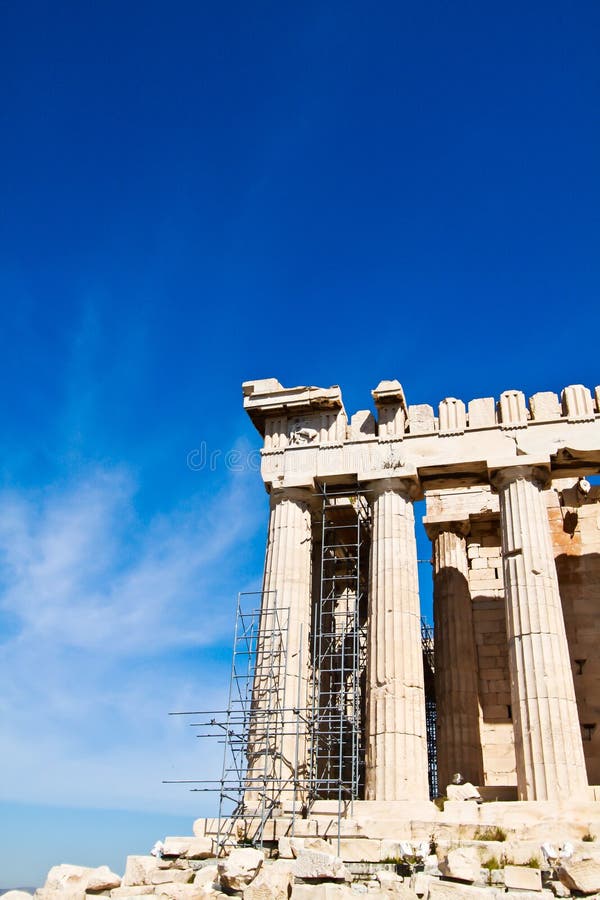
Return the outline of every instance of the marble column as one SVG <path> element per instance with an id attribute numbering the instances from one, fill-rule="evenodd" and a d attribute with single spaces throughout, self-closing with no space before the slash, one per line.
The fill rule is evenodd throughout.
<path id="1" fill-rule="evenodd" d="M 367 683 L 366 800 L 427 800 L 429 796 L 423 667 L 414 515 L 411 497 L 412 481 L 398 479 L 387 479 L 371 483 L 373 518 L 369 599 Z"/>
<path id="2" fill-rule="evenodd" d="M 253 690 L 253 711 L 248 750 L 248 782 L 247 803 L 263 785 L 267 795 L 284 800 L 303 801 L 307 771 L 307 735 L 306 724 L 310 675 L 309 645 L 311 614 L 311 564 L 312 560 L 311 493 L 303 488 L 272 492 L 270 500 L 270 516 L 263 586 L 263 594 Z"/>
<path id="3" fill-rule="evenodd" d="M 542 491 L 549 481 L 548 468 L 525 462 L 492 470 L 492 480 L 499 493 L 512 703 L 519 798 L 525 801 L 587 797 L 587 778 L 570 660 L 546 507 Z"/>
<path id="4" fill-rule="evenodd" d="M 437 758 L 439 787 L 442 793 L 454 774 L 458 772 L 475 785 L 483 783 L 483 764 L 479 721 L 478 666 L 473 624 L 472 602 L 468 582 L 468 564 L 465 534 L 470 524 L 466 521 L 425 524 L 433 545 L 434 571 L 433 577 L 434 597 L 435 679 L 437 718 Z"/>

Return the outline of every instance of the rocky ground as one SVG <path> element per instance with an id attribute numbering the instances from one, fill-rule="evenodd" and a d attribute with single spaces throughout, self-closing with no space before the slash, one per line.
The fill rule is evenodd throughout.
<path id="1" fill-rule="evenodd" d="M 240 896 L 247 900 L 342 900 L 364 894 L 374 898 L 403 898 L 407 900 L 452 900 L 458 898 L 477 900 L 539 900 L 544 898 L 580 896 L 600 898 L 600 865 L 595 846 L 588 850 L 581 843 L 568 859 L 546 860 L 540 848 L 540 860 L 532 857 L 527 865 L 514 865 L 505 853 L 489 857 L 482 866 L 482 850 L 472 842 L 435 847 L 436 852 L 417 860 L 414 856 L 387 862 L 346 862 L 332 852 L 332 845 L 320 838 L 288 839 L 280 848 L 287 858 L 282 858 L 275 847 L 268 852 L 250 847 L 232 847 L 224 858 L 215 859 L 213 840 L 209 837 L 167 837 L 157 855 L 128 857 L 122 878 L 105 866 L 90 868 L 64 864 L 52 868 L 43 887 L 32 894 L 22 891 L 10 891 L 3 895 L 3 900 L 74 900 L 93 900 L 104 897 L 117 900 L 150 896 L 165 900 L 199 900 L 210 897 Z"/>

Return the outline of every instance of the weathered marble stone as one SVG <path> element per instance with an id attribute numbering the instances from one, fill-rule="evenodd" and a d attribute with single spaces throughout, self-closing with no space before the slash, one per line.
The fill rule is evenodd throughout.
<path id="1" fill-rule="evenodd" d="M 557 872 L 559 878 L 562 884 L 571 890 L 575 890 L 585 894 L 589 894 L 600 892 L 600 863 L 594 860 L 582 860 L 580 861 L 574 861 L 564 862 Z"/>
<path id="2" fill-rule="evenodd" d="M 449 851 L 445 857 L 439 863 L 439 868 L 444 876 L 463 881 L 472 883 L 478 880 L 480 873 L 481 865 L 477 851 L 473 848 L 462 848 L 460 847 Z"/>
<path id="3" fill-rule="evenodd" d="M 218 861 L 218 871 L 221 887 L 226 891 L 241 891 L 255 878 L 263 863 L 265 857 L 261 851 L 251 848 L 240 848 L 232 851 L 230 856 Z"/>
<path id="4" fill-rule="evenodd" d="M 347 876 L 348 872 L 340 858 L 332 854 L 304 850 L 292 864 L 292 872 L 295 877 L 308 881 L 327 879 L 343 881 Z"/>
<path id="5" fill-rule="evenodd" d="M 264 864 L 256 877 L 244 891 L 244 900 L 287 900 L 292 894 L 292 888 L 294 880 L 290 862 L 280 860 L 270 864 Z"/>
<path id="6" fill-rule="evenodd" d="M 504 868 L 504 881 L 505 885 L 508 890 L 527 890 L 538 891 L 542 890 L 541 874 L 539 869 L 522 866 L 506 865 Z"/>
<path id="7" fill-rule="evenodd" d="M 145 856 L 133 855 L 127 857 L 125 872 L 121 883 L 123 887 L 133 885 L 142 885 L 151 884 L 148 875 L 157 868 L 157 861 L 155 857 L 149 855 Z"/>

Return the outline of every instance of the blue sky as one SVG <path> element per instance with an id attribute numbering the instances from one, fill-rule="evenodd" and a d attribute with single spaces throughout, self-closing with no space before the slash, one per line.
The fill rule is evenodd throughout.
<path id="1" fill-rule="evenodd" d="M 200 752 L 186 723 L 167 716 L 168 710 L 219 704 L 225 692 L 235 593 L 259 585 L 266 525 L 266 498 L 253 466 L 226 467 L 223 454 L 237 448 L 245 459 L 259 442 L 241 410 L 241 381 L 275 375 L 284 385 L 341 383 L 349 413 L 370 405 L 370 390 L 383 378 L 399 378 L 411 403 L 495 395 L 508 388 L 558 391 L 568 383 L 598 384 L 600 195 L 599 63 L 600 9 L 597 3 L 342 3 L 5 3 L 0 14 L 0 277 L 3 404 L 0 473 L 0 763 L 0 886 L 40 883 L 51 862 L 109 863 L 122 872 L 126 852 L 144 852 L 159 837 L 188 828 L 207 800 L 160 781 L 209 773 L 216 764 L 213 751 Z M 212 468 L 190 469 L 188 455 L 202 446 L 222 453 Z M 32 860 L 31 835 L 44 834 L 44 854 Z"/>

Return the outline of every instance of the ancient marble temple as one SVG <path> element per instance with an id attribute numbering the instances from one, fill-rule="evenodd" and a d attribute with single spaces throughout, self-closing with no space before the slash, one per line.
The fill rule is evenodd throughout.
<path id="1" fill-rule="evenodd" d="M 567 386 L 559 396 L 547 391 L 526 398 L 520 390 L 506 390 L 499 398 L 443 399 L 438 406 L 408 405 L 399 381 L 382 381 L 372 392 L 377 415 L 363 409 L 348 419 L 339 386 L 284 388 L 275 378 L 244 383 L 244 407 L 263 438 L 261 474 L 271 498 L 258 659 L 273 656 L 271 620 L 280 611 L 285 623 L 285 666 L 281 666 L 276 698 L 290 725 L 278 735 L 277 759 L 300 797 L 306 784 L 325 783 L 322 747 L 338 713 L 352 745 L 330 780 L 347 781 L 358 800 L 427 800 L 432 750 L 426 723 L 427 671 L 423 658 L 414 501 L 425 501 L 424 525 L 432 544 L 434 619 L 435 756 L 441 793 L 454 773 L 501 796 L 530 801 L 585 797 L 600 778 L 600 490 L 592 476 L 600 471 L 600 387 Z M 255 723 L 249 747 L 249 770 L 267 771 L 272 752 L 264 728 Z M 254 694 L 254 710 L 272 713 L 258 666 Z M 339 739 L 334 749 L 341 761 L 344 752 Z"/>

